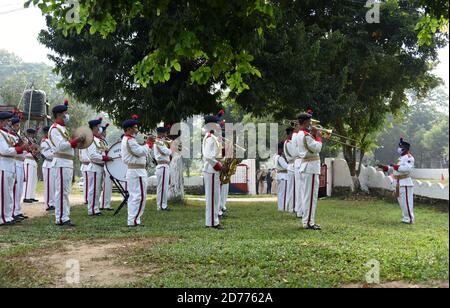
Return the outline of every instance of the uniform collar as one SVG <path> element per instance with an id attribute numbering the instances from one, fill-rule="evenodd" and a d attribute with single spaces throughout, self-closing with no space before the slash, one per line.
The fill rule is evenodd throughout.
<path id="1" fill-rule="evenodd" d="M 410 151 L 407 151 L 405 152 L 401 155 L 403 157 L 410 154 Z"/>
<path id="2" fill-rule="evenodd" d="M 57 119 L 57 121 L 56 119 L 54 123 L 59 124 L 57 125 L 65 126 L 65 124 L 63 120 L 59 119 Z"/>
<path id="3" fill-rule="evenodd" d="M 135 137 L 129 134 L 125 134 L 124 136 L 128 138 L 133 138 Z"/>

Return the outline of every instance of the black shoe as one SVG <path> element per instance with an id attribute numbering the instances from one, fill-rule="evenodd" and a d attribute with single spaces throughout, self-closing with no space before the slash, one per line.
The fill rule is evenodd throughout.
<path id="1" fill-rule="evenodd" d="M 34 202 L 39 202 L 39 200 L 35 199 L 30 199 Z"/>
<path id="2" fill-rule="evenodd" d="M 5 223 L 0 225 L 0 227 L 2 227 L 11 226 L 16 224 L 16 221 L 9 221 L 11 222 L 7 222 Z"/>
<path id="3" fill-rule="evenodd" d="M 33 203 L 33 200 L 29 199 L 25 199 L 24 198 L 23 203 L 29 203 L 27 204 Z"/>
<path id="4" fill-rule="evenodd" d="M 316 225 L 312 225 L 314 226 L 310 226 L 304 227 L 304 229 L 309 230 L 313 230 L 317 231 L 322 230 L 321 227 L 322 226 Z"/>
<path id="5" fill-rule="evenodd" d="M 112 208 L 106 208 L 105 211 L 109 212 L 114 211 L 116 210 Z"/>
<path id="6" fill-rule="evenodd" d="M 18 215 L 14 217 L 12 217 L 16 220 L 24 220 L 29 218 L 29 217 L 22 214 L 21 214 L 19 215 Z"/>
<path id="7" fill-rule="evenodd" d="M 88 215 L 91 217 L 96 217 L 104 215 L 100 212 L 99 213 L 91 214 Z"/>
<path id="8" fill-rule="evenodd" d="M 401 222 L 406 225 L 413 225 L 413 223 L 411 222 L 403 222 L 405 221 Z"/>
<path id="9" fill-rule="evenodd" d="M 53 206 L 49 207 L 45 210 L 48 211 L 54 211 L 55 209 L 55 207 Z"/>
<path id="10" fill-rule="evenodd" d="M 62 226 L 71 227 L 75 227 L 75 223 L 74 225 L 70 220 L 67 221 L 62 224 Z"/>

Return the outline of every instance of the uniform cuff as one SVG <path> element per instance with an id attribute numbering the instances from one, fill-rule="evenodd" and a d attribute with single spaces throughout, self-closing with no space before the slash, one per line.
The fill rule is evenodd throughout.
<path id="1" fill-rule="evenodd" d="M 383 169 L 384 172 L 388 172 L 389 170 L 389 166 L 384 166 Z"/>
<path id="2" fill-rule="evenodd" d="M 21 154 L 23 154 L 24 150 L 25 149 L 21 146 L 17 146 L 15 147 L 16 153 L 20 155 Z"/>
<path id="3" fill-rule="evenodd" d="M 395 171 L 398 171 L 400 167 L 400 165 L 394 165 L 393 168 Z"/>
<path id="4" fill-rule="evenodd" d="M 322 138 L 319 136 L 318 135 L 315 139 L 315 141 L 322 143 Z"/>

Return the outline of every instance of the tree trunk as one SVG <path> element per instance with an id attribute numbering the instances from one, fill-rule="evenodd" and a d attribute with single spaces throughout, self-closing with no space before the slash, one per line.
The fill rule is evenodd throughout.
<path id="1" fill-rule="evenodd" d="M 170 179 L 169 184 L 168 201 L 182 201 L 184 198 L 184 188 L 183 165 L 183 160 L 180 152 L 174 152 L 172 158 L 170 165 Z"/>

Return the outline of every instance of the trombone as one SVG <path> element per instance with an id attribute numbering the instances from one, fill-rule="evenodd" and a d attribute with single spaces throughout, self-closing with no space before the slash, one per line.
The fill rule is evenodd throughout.
<path id="1" fill-rule="evenodd" d="M 336 133 L 331 129 L 327 129 L 320 125 L 320 121 L 315 119 L 311 119 L 311 121 L 312 127 L 323 133 L 324 133 L 324 138 L 333 142 L 343 145 L 351 147 L 357 149 L 361 149 L 360 147 L 352 144 L 348 143 L 349 142 L 359 143 L 359 141 Z M 283 120 L 283 125 L 288 125 L 295 128 L 295 127 L 299 125 L 299 124 L 298 120 Z M 332 137 L 334 137 L 339 138 L 337 139 L 332 139 Z M 344 141 L 341 140 L 343 139 Z"/>

